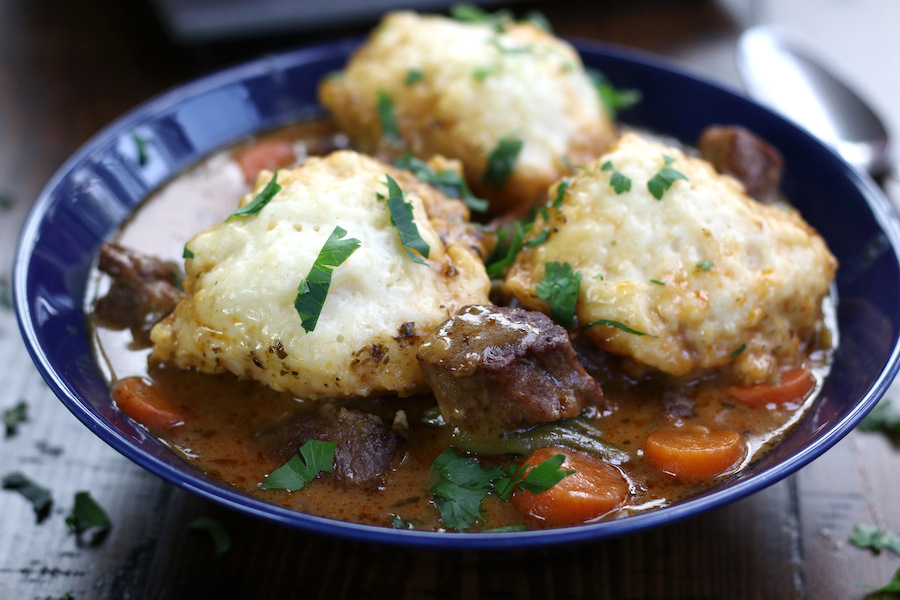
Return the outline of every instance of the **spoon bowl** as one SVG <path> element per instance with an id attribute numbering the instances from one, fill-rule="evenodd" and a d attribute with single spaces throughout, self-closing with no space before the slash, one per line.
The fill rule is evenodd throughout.
<path id="1" fill-rule="evenodd" d="M 888 150 L 888 134 L 881 120 L 859 96 L 836 77 L 798 40 L 785 30 L 771 26 L 759 26 L 746 30 L 738 40 L 737 64 L 740 77 L 750 97 L 778 111 L 808 130 L 834 149 L 851 165 L 876 177 L 883 175 L 889 171 L 891 165 Z"/>

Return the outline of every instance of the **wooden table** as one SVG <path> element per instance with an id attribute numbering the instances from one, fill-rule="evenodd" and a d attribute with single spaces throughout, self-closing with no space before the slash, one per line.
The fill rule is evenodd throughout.
<path id="1" fill-rule="evenodd" d="M 54 491 L 55 505 L 49 518 L 37 525 L 31 506 L 15 493 L 0 492 L 0 598 L 113 598 L 117 599 L 260 598 L 462 598 L 797 599 L 862 598 L 867 592 L 857 584 L 884 584 L 900 565 L 900 557 L 886 553 L 878 556 L 851 546 L 846 539 L 857 521 L 900 531 L 900 455 L 882 435 L 854 433 L 797 474 L 745 500 L 677 524 L 635 536 L 581 546 L 508 554 L 436 553 L 350 543 L 281 528 L 227 510 L 182 491 L 135 466 L 96 438 L 58 402 L 30 363 L 11 311 L 0 308 L 0 409 L 26 399 L 31 416 L 15 436 L 0 440 L 3 473 L 19 469 Z M 12 207 L 0 211 L 0 279 L 8 283 L 16 235 L 32 200 L 60 164 L 98 129 L 139 102 L 192 77 L 247 57 L 320 39 L 306 35 L 185 49 L 167 42 L 150 9 L 142 3 L 118 3 L 111 0 L 0 0 L 0 190 L 15 199 Z M 814 18 L 804 19 L 803 3 L 678 1 L 569 2 L 564 9 L 538 2 L 562 33 L 615 41 L 685 59 L 728 84 L 737 85 L 729 54 L 740 25 L 768 18 L 824 34 L 840 30 L 841 36 L 819 42 L 851 67 L 871 96 L 894 91 L 900 45 L 841 18 L 848 5 L 867 23 L 900 22 L 896 6 L 874 0 L 817 4 Z M 89 490 L 110 514 L 115 527 L 100 545 L 84 545 L 68 532 L 64 520 L 78 490 Z M 234 537 L 231 551 L 216 559 L 209 538 L 186 527 L 198 516 L 217 517 Z M 879 67 L 858 57 L 874 43 L 892 56 Z M 893 104 L 888 118 L 897 124 L 900 116 Z"/>

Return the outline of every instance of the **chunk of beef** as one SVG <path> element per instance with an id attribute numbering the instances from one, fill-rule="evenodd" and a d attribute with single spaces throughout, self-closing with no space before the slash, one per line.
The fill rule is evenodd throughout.
<path id="1" fill-rule="evenodd" d="M 359 411 L 327 405 L 315 413 L 293 414 L 258 432 L 256 437 L 277 457 L 285 462 L 295 455 L 301 445 L 310 439 L 336 442 L 334 462 L 334 476 L 337 481 L 365 487 L 374 487 L 380 480 L 382 473 L 390 467 L 399 437 L 394 428 L 384 422 L 378 416 Z"/>
<path id="2" fill-rule="evenodd" d="M 720 173 L 732 176 L 743 183 L 748 195 L 761 202 L 768 204 L 774 202 L 778 199 L 782 171 L 784 162 L 780 153 L 773 147 L 749 131 L 739 126 L 710 126 L 703 131 L 698 142 L 698 148 L 703 158 L 711 163 Z"/>
<path id="3" fill-rule="evenodd" d="M 444 420 L 451 426 L 460 428 L 477 437 L 492 438 L 541 423 L 578 416 L 585 404 L 602 402 L 602 392 L 596 383 L 579 364 L 566 331 L 542 313 L 504 307 L 470 306 L 462 309 L 453 317 L 434 330 L 420 347 L 417 357 L 427 380 L 436 396 Z"/>
<path id="4" fill-rule="evenodd" d="M 181 277 L 181 269 L 174 263 L 143 255 L 117 244 L 103 243 L 100 249 L 99 269 L 114 279 L 107 295 L 94 302 L 95 313 L 104 323 L 113 327 L 131 329 L 135 343 L 145 347 L 151 344 L 149 334 L 154 325 L 173 310 L 184 294 L 177 282 Z"/>

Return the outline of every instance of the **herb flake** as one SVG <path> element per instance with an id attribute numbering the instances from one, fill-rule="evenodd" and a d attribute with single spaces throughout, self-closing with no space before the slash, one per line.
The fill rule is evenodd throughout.
<path id="1" fill-rule="evenodd" d="M 736 358 L 741 354 L 743 353 L 746 348 L 746 344 L 742 343 L 739 348 L 738 348 L 728 357 L 732 360 Z"/>
<path id="2" fill-rule="evenodd" d="M 36 515 L 38 523 L 42 522 L 49 514 L 53 502 L 51 491 L 43 487 L 30 480 L 27 476 L 19 472 L 14 472 L 5 476 L 2 480 L 2 488 L 17 492 L 30 501 Z"/>
<path id="3" fill-rule="evenodd" d="M 413 68 L 409 68 L 407 71 L 407 75 L 405 81 L 405 86 L 411 86 L 420 81 L 424 79 L 424 72 L 419 69 Z"/>
<path id="4" fill-rule="evenodd" d="M 632 182 L 631 179 L 622 174 L 620 171 L 614 171 L 611 176 L 610 180 L 610 184 L 613 188 L 616 194 L 619 195 L 624 193 L 630 191 Z"/>
<path id="5" fill-rule="evenodd" d="M 0 308 L 11 310 L 13 309 L 13 304 L 11 288 L 8 282 L 4 279 L 0 277 Z"/>
<path id="6" fill-rule="evenodd" d="M 395 161 L 394 166 L 411 172 L 422 182 L 430 185 L 450 198 L 461 199 L 472 212 L 485 212 L 489 205 L 488 201 L 473 195 L 464 177 L 460 176 L 457 172 L 449 169 L 436 172 L 424 161 L 416 157 L 411 151 L 407 152 Z"/>
<path id="7" fill-rule="evenodd" d="M 414 218 L 413 205 L 404 199 L 405 193 L 391 176 L 386 174 L 388 191 L 386 201 L 391 217 L 391 221 L 400 236 L 401 243 L 410 259 L 417 264 L 427 265 L 428 263 L 412 252 L 414 250 L 427 260 L 430 253 L 430 247 L 420 234 Z"/>
<path id="8" fill-rule="evenodd" d="M 501 277 L 504 270 L 512 265 L 515 261 L 516 256 L 523 246 L 523 240 L 527 232 L 520 222 L 516 221 L 512 240 L 507 247 L 504 243 L 508 235 L 506 231 L 498 231 L 498 241 L 492 253 L 486 262 L 486 272 L 491 279 L 496 279 Z"/>
<path id="9" fill-rule="evenodd" d="M 511 532 L 526 531 L 527 527 L 524 525 L 513 525 L 509 526 L 501 527 L 489 529 L 482 531 L 482 533 L 502 533 Z"/>
<path id="10" fill-rule="evenodd" d="M 648 280 L 652 283 L 657 285 L 664 286 L 666 285 L 665 282 L 659 280 L 653 279 Z"/>
<path id="11" fill-rule="evenodd" d="M 557 186 L 556 191 L 556 195 L 552 203 L 552 207 L 557 208 L 557 209 L 561 207 L 563 201 L 569 185 L 571 181 L 567 178 L 563 178 Z"/>
<path id="12" fill-rule="evenodd" d="M 4 410 L 3 417 L 3 421 L 6 433 L 6 437 L 10 437 L 16 434 L 18 426 L 28 420 L 28 409 L 26 401 L 21 401 L 9 409 Z"/>
<path id="13" fill-rule="evenodd" d="M 538 245 L 542 244 L 547 241 L 549 235 L 550 229 L 544 229 L 538 236 L 527 242 L 522 246 L 525 248 L 532 248 Z"/>
<path id="14" fill-rule="evenodd" d="M 647 182 L 647 188 L 656 200 L 661 200 L 665 192 L 670 189 L 674 182 L 679 179 L 687 181 L 688 179 L 685 175 L 669 166 L 665 166 Z"/>
<path id="15" fill-rule="evenodd" d="M 704 259 L 695 265 L 695 268 L 702 270 L 706 272 L 710 271 L 714 266 L 714 262 L 708 259 Z"/>
<path id="16" fill-rule="evenodd" d="M 868 585 L 861 585 L 861 587 L 875 589 L 876 593 L 887 594 L 900 594 L 900 568 L 894 574 L 890 582 L 884 586 L 880 587 Z"/>
<path id="17" fill-rule="evenodd" d="M 574 327 L 575 312 L 582 276 L 581 271 L 574 271 L 568 262 L 561 264 L 557 262 L 545 262 L 545 273 L 540 284 L 535 287 L 538 297 L 550 304 L 553 320 L 564 327 L 569 328 Z"/>
<path id="18" fill-rule="evenodd" d="M 191 522 L 188 526 L 188 530 L 205 531 L 213 540 L 215 557 L 222 556 L 229 550 L 232 544 L 232 540 L 231 536 L 218 519 L 210 517 L 199 517 Z"/>
<path id="19" fill-rule="evenodd" d="M 517 159 L 523 147 L 523 140 L 511 135 L 500 139 L 497 146 L 489 155 L 485 172 L 482 179 L 484 185 L 492 189 L 498 190 L 504 187 L 509 177 L 514 170 Z"/>
<path id="20" fill-rule="evenodd" d="M 500 10 L 493 13 L 488 13 L 475 4 L 467 3 L 462 3 L 451 6 L 450 11 L 450 16 L 456 20 L 467 23 L 476 23 L 485 24 L 491 27 L 499 33 L 504 32 L 506 24 L 514 20 L 513 15 L 509 10 L 505 9 Z"/>
<path id="21" fill-rule="evenodd" d="M 277 168 L 271 179 L 261 192 L 256 195 L 253 200 L 235 211 L 226 219 L 226 223 L 234 218 L 244 216 L 257 215 L 272 199 L 282 188 L 277 182 L 277 177 L 278 171 Z M 184 256 L 187 258 L 193 258 L 192 252 L 190 257 Z M 189 252 L 185 246 L 185 253 Z"/>
<path id="22" fill-rule="evenodd" d="M 900 413 L 892 405 L 890 400 L 885 399 L 878 403 L 873 409 L 862 421 L 857 428 L 861 431 L 868 432 L 874 432 L 879 431 L 884 433 L 893 439 L 900 439 Z"/>
<path id="23" fill-rule="evenodd" d="M 617 89 L 610 83 L 602 72 L 592 69 L 587 69 L 586 72 L 594 85 L 601 103 L 610 119 L 615 119 L 620 111 L 629 108 L 642 100 L 642 94 L 639 90 L 633 89 Z"/>
<path id="24" fill-rule="evenodd" d="M 306 278 L 301 281 L 298 287 L 298 293 L 294 302 L 294 306 L 302 320 L 301 325 L 307 333 L 314 330 L 324 304 L 331 282 L 333 269 L 339 266 L 360 247 L 360 241 L 354 238 L 342 239 L 348 232 L 337 225 L 325 243 Z"/>
<path id="25" fill-rule="evenodd" d="M 322 441 L 315 439 L 308 439 L 299 449 L 299 453 L 295 455 L 284 465 L 271 473 L 266 478 L 258 487 L 262 489 L 281 489 L 293 492 L 306 486 L 321 472 L 332 472 L 336 445 L 335 441 Z"/>
<path id="26" fill-rule="evenodd" d="M 75 494 L 73 507 L 71 513 L 66 517 L 65 522 L 73 533 L 79 535 L 91 529 L 95 529 L 101 534 L 106 532 L 112 527 L 112 523 L 107 513 L 92 497 L 88 491 L 80 491 Z"/>
<path id="27" fill-rule="evenodd" d="M 859 548 L 864 549 L 869 549 L 877 554 L 886 549 L 900 556 L 900 539 L 897 534 L 891 531 L 880 531 L 876 526 L 858 523 L 854 527 L 853 531 L 849 537 L 850 543 Z"/>
<path id="28" fill-rule="evenodd" d="M 431 465 L 431 470 L 436 479 L 431 488 L 435 503 L 441 515 L 441 520 L 445 527 L 459 531 L 463 531 L 471 527 L 474 522 L 481 517 L 480 509 L 481 503 L 491 489 L 492 482 L 504 476 L 504 472 L 498 467 L 485 472 L 476 458 L 459 457 L 452 449 L 447 449 L 439 455 Z"/>
<path id="29" fill-rule="evenodd" d="M 577 472 L 573 470 L 564 470 L 560 468 L 566 458 L 564 454 L 558 453 L 529 470 L 530 464 L 526 464 L 517 469 L 515 464 L 510 467 L 508 476 L 495 482 L 495 486 L 501 499 L 506 501 L 514 494 L 524 490 L 534 494 L 539 494 L 552 488 L 566 477 Z"/>
<path id="30" fill-rule="evenodd" d="M 608 326 L 615 328 L 627 333 L 640 336 L 647 336 L 652 338 L 656 338 L 656 336 L 630 328 L 622 323 L 617 321 L 604 319 L 598 319 L 582 326 L 583 331 L 598 325 Z"/>
<path id="31" fill-rule="evenodd" d="M 183 252 L 183 258 L 188 259 L 193 259 L 194 257 L 194 253 L 185 245 Z"/>
<path id="32" fill-rule="evenodd" d="M 378 90 L 377 95 L 377 110 L 381 126 L 382 136 L 392 142 L 398 143 L 402 142 L 393 107 L 393 103 L 389 95 L 384 90 Z"/>
<path id="33" fill-rule="evenodd" d="M 149 162 L 148 147 L 148 141 L 136 132 L 132 132 L 131 137 L 136 147 L 139 166 L 144 166 Z"/>

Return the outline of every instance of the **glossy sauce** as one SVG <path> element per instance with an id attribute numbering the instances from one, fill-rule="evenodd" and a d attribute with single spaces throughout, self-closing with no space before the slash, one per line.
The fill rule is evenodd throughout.
<path id="1" fill-rule="evenodd" d="M 407 438 L 400 440 L 391 471 L 385 474 L 383 485 L 374 490 L 341 485 L 325 474 L 298 492 L 257 489 L 267 475 L 282 465 L 255 436 L 258 431 L 294 411 L 317 411 L 321 403 L 304 401 L 229 374 L 213 375 L 147 363 L 148 350 L 132 349 L 130 331 L 114 331 L 98 325 L 94 327 L 96 349 L 111 385 L 130 376 L 144 376 L 172 403 L 188 414 L 183 425 L 150 432 L 202 471 L 249 494 L 292 509 L 336 519 L 390 527 L 393 515 L 422 530 L 443 528 L 429 491 L 432 478 L 429 468 L 434 458 L 451 444 L 448 429 L 423 423 L 422 413 L 436 405 L 432 396 L 404 398 L 385 397 L 341 403 L 376 415 L 391 424 L 398 409 L 405 410 L 410 426 Z M 628 361 L 599 350 L 584 335 L 573 340 L 583 367 L 599 382 L 605 396 L 602 406 L 590 407 L 586 415 L 607 435 L 605 440 L 630 454 L 630 461 L 618 467 L 628 481 L 631 494 L 625 506 L 606 517 L 613 518 L 667 505 L 703 490 L 759 458 L 797 422 L 812 403 L 828 370 L 829 350 L 819 349 L 797 361 L 812 370 L 817 384 L 809 395 L 797 403 L 750 406 L 730 399 L 724 390 L 729 383 L 719 375 L 692 381 L 656 374 L 630 377 Z M 227 217 L 251 188 L 234 156 L 250 143 L 211 156 L 155 193 L 122 229 L 116 241 L 143 253 L 179 263 L 185 242 L 203 229 Z M 642 456 L 648 435 L 681 424 L 733 431 L 741 436 L 747 449 L 737 464 L 723 476 L 703 481 L 684 481 L 651 467 Z M 282 129 L 259 139 L 290 143 L 301 161 L 309 145 L 316 147 L 342 145 L 328 121 L 315 121 Z M 483 518 L 470 531 L 527 523 L 532 529 L 543 526 L 539 521 L 527 520 L 509 504 L 490 494 L 482 505 Z M 96 298 L 105 293 L 106 277 L 98 273 L 95 278 Z M 694 402 L 692 417 L 678 407 L 688 396 Z M 509 458 L 484 458 L 481 463 L 509 465 Z M 823 328 L 823 346 L 828 346 L 829 333 Z"/>

